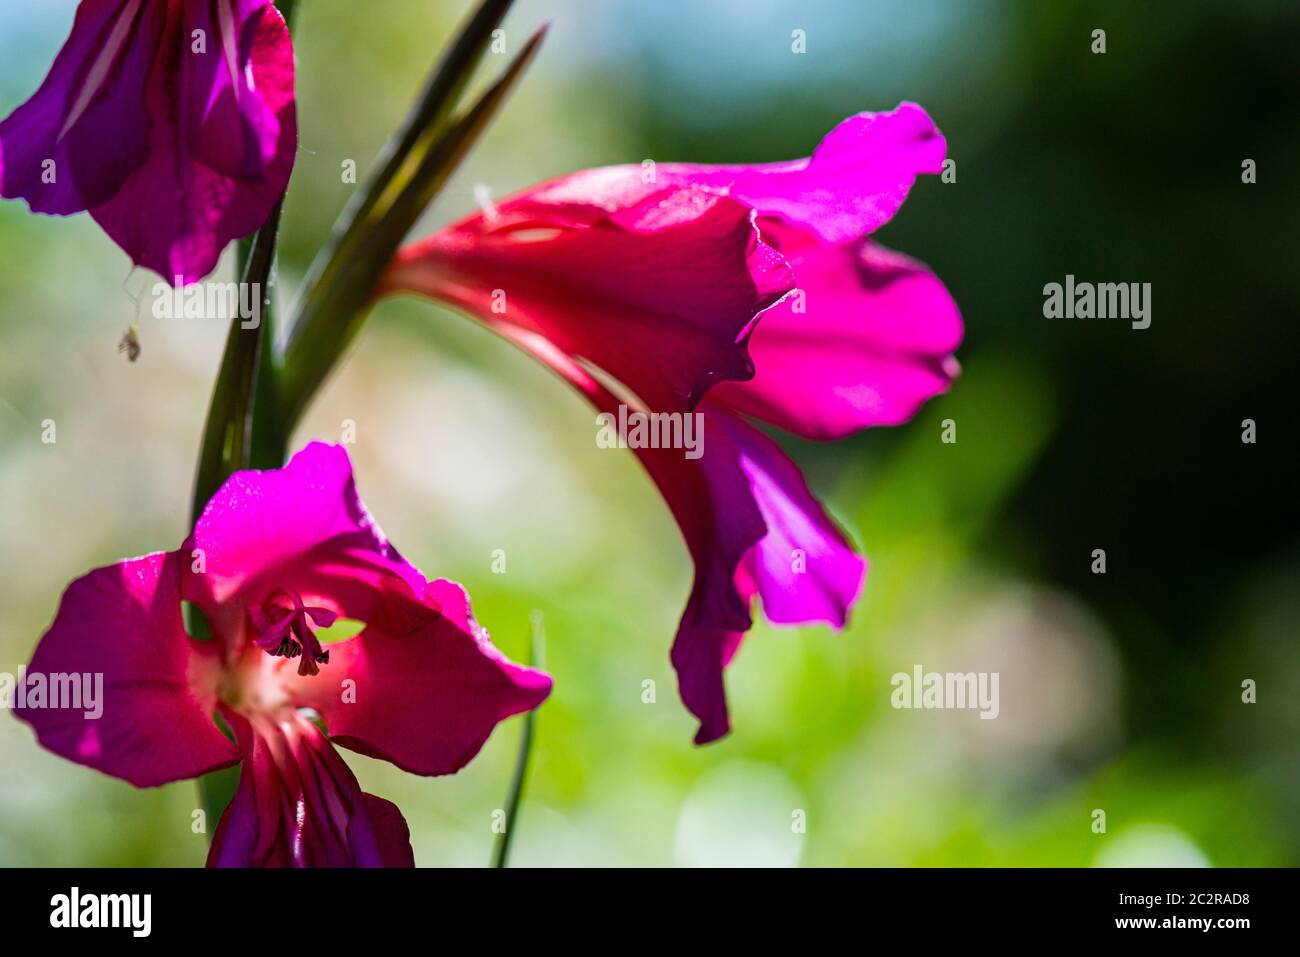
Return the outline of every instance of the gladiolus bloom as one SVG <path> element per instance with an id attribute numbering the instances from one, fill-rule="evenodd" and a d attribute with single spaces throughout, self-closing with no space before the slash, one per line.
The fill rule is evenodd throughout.
<path id="1" fill-rule="evenodd" d="M 861 588 L 867 566 L 811 493 L 796 465 L 747 418 L 761 420 L 809 439 L 839 439 L 865 427 L 903 423 L 927 399 L 945 390 L 957 372 L 953 354 L 962 337 L 961 316 L 944 286 L 925 267 L 867 238 L 899 210 L 918 174 L 941 172 L 947 144 L 923 109 L 907 102 L 889 113 L 861 113 L 840 123 L 807 159 L 748 166 L 648 164 L 586 170 L 536 186 L 401 251 L 381 285 L 381 294 L 414 291 L 467 311 L 547 364 L 607 414 L 625 402 L 655 413 L 701 411 L 704 423 L 703 456 L 692 460 L 677 449 L 635 449 L 682 529 L 696 578 L 671 651 L 683 700 L 700 722 L 696 743 L 714 740 L 730 729 L 722 674 L 750 626 L 755 597 L 775 624 L 825 622 L 841 628 Z"/>
<path id="2" fill-rule="evenodd" d="M 344 449 L 315 442 L 278 470 L 237 472 L 214 494 L 182 549 L 129 560 L 91 572 L 68 587 L 54 621 L 34 653 L 29 674 L 103 674 L 102 714 L 96 720 L 78 709 L 27 704 L 16 709 L 50 751 L 142 787 L 155 786 L 241 763 L 240 785 L 215 832 L 209 866 L 412 866 L 408 826 L 395 805 L 363 791 L 334 745 L 390 762 L 417 775 L 455 773 L 478 752 L 499 720 L 537 707 L 550 692 L 549 676 L 505 660 L 472 617 L 465 592 L 451 581 L 428 581 L 390 545 L 358 497 Z M 186 634 L 181 601 L 191 601 L 205 613 L 214 638 L 200 642 Z M 323 645 L 315 632 L 342 617 L 366 623 L 355 637 Z M 219 730 L 214 713 L 233 731 L 234 741 Z"/>
<path id="3" fill-rule="evenodd" d="M 287 188 L 297 149 L 293 52 L 288 29 L 271 0 L 82 0 L 70 35 L 38 92 L 0 124 L 0 195 L 26 199 L 33 212 L 64 215 L 87 211 L 137 265 L 188 285 L 211 272 L 227 243 L 261 228 Z"/>

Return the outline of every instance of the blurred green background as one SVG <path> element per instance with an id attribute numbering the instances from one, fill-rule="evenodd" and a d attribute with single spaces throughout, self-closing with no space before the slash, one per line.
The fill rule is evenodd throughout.
<path id="1" fill-rule="evenodd" d="M 958 182 L 926 178 L 878 238 L 929 263 L 954 293 L 967 321 L 961 381 L 910 424 L 833 446 L 788 444 L 819 492 L 872 561 L 865 594 L 845 632 L 755 628 L 728 674 L 735 732 L 703 750 L 689 744 L 695 726 L 678 701 L 667 652 L 692 574 L 674 523 L 631 454 L 596 449 L 590 409 L 548 373 L 465 318 L 413 300 L 383 304 L 296 439 L 338 439 L 344 418 L 356 421 L 359 488 L 383 527 L 426 574 L 462 580 L 498 646 L 524 658 L 532 611 L 541 612 L 556 691 L 544 708 L 515 864 L 1300 865 L 1300 563 L 1294 358 L 1300 291 L 1295 231 L 1300 211 L 1300 6 L 1290 0 L 1183 3 L 905 2 L 522 0 L 506 24 L 511 52 L 543 18 L 554 30 L 525 82 L 420 230 L 472 210 L 477 183 L 499 196 L 572 168 L 638 160 L 757 161 L 803 156 L 844 115 L 918 100 L 948 135 Z M 223 323 L 155 319 L 132 301 L 150 285 L 87 217 L 53 221 L 11 201 L 0 215 L 0 671 L 24 664 L 70 579 L 125 556 L 177 546 L 184 536 L 200 429 L 225 332 Z M 339 166 L 352 158 L 365 176 L 464 7 L 434 0 L 304 0 L 298 37 L 301 149 L 287 210 L 280 280 L 291 292 L 350 192 Z M 143 792 L 42 752 L 26 725 L 0 719 L 0 865 L 199 865 L 207 839 L 191 833 L 192 783 Z M 453 779 L 421 779 L 347 753 L 365 788 L 400 804 L 421 865 L 485 864 L 521 727 L 504 724 L 475 762 Z M 0 114 L 33 92 L 71 24 L 74 0 L 50 0 L 0 11 Z M 913 668 L 1001 672 L 1001 716 L 892 710 L 890 676 Z M 1153 325 L 1043 319 L 1042 286 L 1065 277 L 1152 283 Z M 133 366 L 115 348 L 133 321 L 144 349 Z M 943 418 L 958 421 L 957 445 L 939 443 Z M 1108 574 L 1090 573 L 1092 549 L 1106 549 Z M 1241 444 L 1242 419 L 1257 421 L 1258 444 Z M 1090 53 L 1094 28 L 1107 30 L 1107 53 Z M 1241 183 L 1244 158 L 1257 160 L 1258 183 Z M 1240 700 L 1245 678 L 1258 681 L 1258 704 Z M 57 444 L 40 443 L 45 418 L 57 421 Z M 806 30 L 807 53 L 791 53 L 793 29 Z M 507 574 L 491 573 L 495 549 L 507 553 Z M 1107 812 L 1106 834 L 1093 833 L 1093 809 Z"/>

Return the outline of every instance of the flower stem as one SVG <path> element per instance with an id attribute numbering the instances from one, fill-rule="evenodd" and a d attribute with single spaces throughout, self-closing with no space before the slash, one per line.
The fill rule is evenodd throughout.
<path id="1" fill-rule="evenodd" d="M 271 278 L 281 207 L 278 203 L 265 226 L 250 241 L 242 240 L 239 245 L 240 281 L 259 290 L 258 321 L 254 327 L 246 327 L 239 315 L 232 318 L 222 363 L 219 371 L 201 445 L 191 516 L 196 521 L 210 497 L 233 471 L 254 466 L 255 456 L 264 467 L 278 466 L 277 443 L 280 430 L 274 425 L 273 382 L 265 381 L 274 375 Z M 259 396 L 264 406 L 259 408 Z"/>
<path id="2" fill-rule="evenodd" d="M 260 292 L 260 321 L 254 329 L 245 329 L 238 314 L 233 318 L 202 441 L 192 506 L 192 518 L 195 522 L 211 496 L 234 470 L 251 467 L 272 467 L 282 464 L 284 446 L 271 403 L 274 395 L 273 318 L 270 282 L 281 208 L 278 204 L 268 221 L 254 237 L 240 241 L 237 250 L 237 273 L 243 283 L 255 283 Z M 199 795 L 207 818 L 209 839 L 238 785 L 238 767 L 210 773 L 199 779 Z M 209 623 L 195 606 L 187 606 L 188 632 L 198 639 L 211 639 Z"/>
<path id="3" fill-rule="evenodd" d="M 508 858 L 520 811 L 531 753 L 536 731 L 536 716 L 539 709 L 535 708 L 523 715 L 523 725 L 517 758 L 506 802 L 504 828 L 497 836 L 492 859 L 492 868 L 502 868 L 508 866 Z M 536 611 L 530 616 L 532 628 L 530 637 L 529 666 L 540 669 L 545 669 L 545 636 L 540 612 Z"/>

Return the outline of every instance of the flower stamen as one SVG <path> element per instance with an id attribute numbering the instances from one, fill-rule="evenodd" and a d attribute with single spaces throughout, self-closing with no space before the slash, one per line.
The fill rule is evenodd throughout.
<path id="1" fill-rule="evenodd" d="M 250 618 L 257 636 L 252 643 L 273 657 L 302 658 L 297 669 L 300 677 L 319 674 L 319 664 L 328 664 L 329 652 L 322 647 L 311 624 L 327 629 L 337 618 L 337 614 L 324 608 L 305 605 L 298 593 L 287 589 L 281 589 L 271 594 L 259 608 L 250 609 Z"/>

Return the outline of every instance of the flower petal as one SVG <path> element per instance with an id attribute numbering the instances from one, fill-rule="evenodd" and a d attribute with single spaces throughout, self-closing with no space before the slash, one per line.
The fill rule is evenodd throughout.
<path id="1" fill-rule="evenodd" d="M 168 15 L 165 5 L 139 0 L 82 0 L 70 34 L 38 92 L 0 124 L 0 190 L 5 198 L 25 198 L 34 212 L 65 215 L 82 211 L 108 200 L 147 159 L 150 122 L 146 105 L 146 91 Z"/>
<path id="2" fill-rule="evenodd" d="M 425 579 L 389 542 L 359 498 L 347 453 L 342 447 L 312 442 L 280 469 L 236 471 L 209 500 L 183 550 L 192 559 L 183 584 L 184 596 L 214 616 L 229 604 L 256 608 L 278 589 L 293 589 L 305 603 L 343 616 L 385 626 L 397 634 L 437 616 L 421 602 Z"/>
<path id="3" fill-rule="evenodd" d="M 702 407 L 707 426 L 703 457 L 689 461 L 679 451 L 643 449 L 636 453 L 655 482 L 681 528 L 696 567 L 695 583 L 676 635 L 671 655 L 684 704 L 701 720 L 695 743 L 705 744 L 726 734 L 730 728 L 723 675 L 751 624 L 749 609 L 756 594 L 761 598 L 764 614 L 775 623 L 792 624 L 823 621 L 840 628 L 860 591 L 866 567 L 811 493 L 796 465 L 767 437 L 709 402 Z"/>
<path id="4" fill-rule="evenodd" d="M 918 174 L 942 172 L 947 142 L 922 107 L 906 101 L 890 112 L 863 112 L 847 118 L 826 135 L 810 157 L 786 162 L 740 165 L 661 163 L 651 167 L 625 165 L 585 170 L 552 181 L 532 190 L 537 200 L 551 204 L 587 202 L 609 211 L 627 208 L 664 189 L 698 188 L 732 197 L 755 209 L 760 216 L 809 229 L 824 241 L 837 243 L 866 236 L 887 222 L 903 204 Z"/>
<path id="5" fill-rule="evenodd" d="M 270 0 L 217 0 L 213 2 L 187 3 L 184 8 L 184 36 L 193 38 L 198 30 L 206 41 L 199 47 L 192 43 L 181 60 L 181 111 L 190 152 L 198 161 L 230 177 L 253 179 L 261 177 L 276 158 L 281 138 L 278 110 L 263 94 L 261 84 L 268 83 L 271 89 L 293 89 L 293 56 L 288 30 L 270 29 L 260 47 L 255 41 L 263 18 L 281 18 Z M 252 59 L 255 53 L 260 57 L 258 77 Z"/>
<path id="6" fill-rule="evenodd" d="M 791 230 L 784 228 L 777 243 L 789 256 L 800 286 L 795 294 L 766 312 L 749 343 L 757 374 L 750 382 L 719 384 L 710 394 L 710 399 L 810 439 L 838 439 L 869 426 L 898 424 L 911 418 L 923 402 L 947 389 L 958 370 L 952 354 L 962 339 L 963 327 L 958 308 L 941 281 L 918 262 L 869 241 L 830 245 L 814 242 L 792 250 Z"/>
<path id="7" fill-rule="evenodd" d="M 198 114 L 193 98 L 204 96 L 198 67 L 181 69 L 186 60 L 168 60 L 165 81 L 154 81 L 149 92 L 149 113 L 154 122 L 147 138 L 148 159 L 112 197 L 90 209 L 93 217 L 135 263 L 185 285 L 211 273 L 227 243 L 261 228 L 286 191 L 296 156 L 297 136 L 292 47 L 285 22 L 268 0 L 259 7 L 241 2 L 240 9 L 248 9 L 248 20 L 240 25 L 235 60 L 243 66 L 244 84 L 252 97 L 243 101 L 237 122 L 224 108 L 220 90 L 212 111 Z M 193 57 L 190 39 L 177 33 L 176 57 Z M 208 38 L 209 48 L 219 39 L 225 56 L 227 34 Z M 232 125 L 240 132 L 221 146 L 216 142 L 221 135 L 231 135 Z M 272 124 L 268 117 L 274 117 L 274 149 L 266 150 Z M 260 165 L 250 163 L 253 152 L 260 156 Z"/>
<path id="8" fill-rule="evenodd" d="M 807 227 L 827 242 L 842 242 L 869 234 L 887 222 L 903 204 L 918 174 L 941 172 L 946 152 L 946 141 L 923 108 L 907 101 L 892 111 L 881 113 L 864 112 L 845 119 L 824 138 L 808 160 L 730 168 L 735 172 L 727 191 L 755 208 L 760 214 Z M 710 177 L 726 176 L 715 171 Z"/>
<path id="9" fill-rule="evenodd" d="M 681 531 L 695 568 L 694 582 L 674 640 L 671 655 L 684 705 L 701 721 L 695 742 L 701 744 L 723 737 L 730 728 L 722 673 L 751 625 L 753 586 L 741 564 L 745 556 L 762 541 L 767 530 L 760 510 L 752 495 L 737 448 L 729 441 L 719 417 L 702 411 L 704 426 L 703 456 L 695 460 L 687 459 L 681 450 L 641 448 L 634 451 L 664 498 Z"/>
<path id="10" fill-rule="evenodd" d="M 183 628 L 179 588 L 181 560 L 179 553 L 158 553 L 93 571 L 69 585 L 52 625 L 39 644 L 28 669 L 29 682 L 38 674 L 51 689 L 38 707 L 29 696 L 26 706 L 14 708 L 18 717 L 32 725 L 41 744 L 58 755 L 144 787 L 192 777 L 238 762 L 240 750 L 219 731 L 212 717 L 216 705 L 218 666 L 214 647 L 192 640 Z M 72 707 L 53 707 L 52 687 L 82 675 L 102 682 L 102 694 L 94 709 L 85 698 Z M 98 719 L 86 714 L 103 709 Z"/>
<path id="11" fill-rule="evenodd" d="M 209 867 L 359 867 L 414 866 L 405 823 L 395 806 L 362 792 L 353 774 L 319 730 L 302 715 L 288 708 L 276 715 L 245 716 L 223 709 L 246 754 L 236 795 L 220 820 L 207 861 Z"/>
<path id="12" fill-rule="evenodd" d="M 744 344 L 755 318 L 794 285 L 784 261 L 760 241 L 748 207 L 700 189 L 657 191 L 631 205 L 611 210 L 591 201 L 526 193 L 501 205 L 493 215 L 475 215 L 400 253 L 380 287 L 382 292 L 414 291 L 460 307 L 499 331 L 508 326 L 544 337 L 571 357 L 579 357 L 606 371 L 656 410 L 691 408 L 717 379 L 747 379 L 753 372 Z"/>
<path id="13" fill-rule="evenodd" d="M 827 623 L 838 629 L 845 625 L 850 608 L 861 592 L 867 562 L 853 551 L 848 541 L 811 492 L 801 472 L 776 443 L 755 428 L 724 413 L 712 412 L 737 450 L 750 491 L 766 525 L 767 533 L 746 557 L 747 568 L 768 619 L 777 624 Z"/>
<path id="14" fill-rule="evenodd" d="M 466 594 L 459 585 L 441 580 L 428 583 L 425 597 L 443 613 L 418 631 L 398 636 L 372 625 L 353 638 L 329 646 L 330 662 L 320 675 L 303 679 L 294 673 L 290 662 L 278 663 L 285 685 L 296 704 L 320 712 L 333 742 L 368 756 L 387 760 L 410 773 L 433 775 L 455 773 L 477 754 L 499 721 L 539 706 L 549 694 L 552 680 L 543 673 L 511 663 L 490 642 L 485 630 L 473 619 Z"/>
<path id="15" fill-rule="evenodd" d="M 363 793 L 367 814 L 375 836 L 383 866 L 387 868 L 413 868 L 415 864 L 409 828 L 402 814 L 395 804 L 369 793 Z"/>

